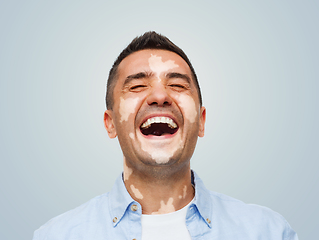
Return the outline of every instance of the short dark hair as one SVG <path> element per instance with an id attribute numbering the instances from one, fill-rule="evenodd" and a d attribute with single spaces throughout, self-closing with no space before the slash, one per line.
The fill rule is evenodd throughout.
<path id="1" fill-rule="evenodd" d="M 194 69 L 190 61 L 187 56 L 182 49 L 177 46 L 166 37 L 153 31 L 149 31 L 138 37 L 134 38 L 130 44 L 122 51 L 114 63 L 110 70 L 109 75 L 107 82 L 106 99 L 106 105 L 107 109 L 112 109 L 114 101 L 113 97 L 113 93 L 116 82 L 118 75 L 118 67 L 122 60 L 131 54 L 138 51 L 148 49 L 156 49 L 167 50 L 175 53 L 182 57 L 188 65 L 192 73 L 192 77 L 195 83 L 197 90 L 199 98 L 200 104 L 202 107 L 202 98 L 200 88 L 196 74 Z"/>

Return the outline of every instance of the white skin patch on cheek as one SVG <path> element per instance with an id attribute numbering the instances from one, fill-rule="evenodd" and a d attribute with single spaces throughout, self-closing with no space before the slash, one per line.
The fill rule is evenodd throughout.
<path id="1" fill-rule="evenodd" d="M 127 121 L 129 117 L 130 114 L 134 113 L 138 102 L 138 98 L 129 98 L 125 99 L 122 97 L 120 97 L 119 114 L 120 112 L 121 119 L 120 117 L 120 122 Z"/>
<path id="2" fill-rule="evenodd" d="M 129 137 L 134 140 L 134 134 L 133 133 L 129 133 Z"/>
<path id="3" fill-rule="evenodd" d="M 174 199 L 172 198 L 173 197 L 169 198 L 167 203 L 166 205 L 162 199 L 160 203 L 161 204 L 160 208 L 157 212 L 153 212 L 152 215 L 159 214 L 163 214 L 170 213 L 175 211 L 175 208 L 173 204 Z"/>
<path id="4" fill-rule="evenodd" d="M 164 62 L 162 61 L 162 57 L 161 57 L 151 54 L 151 56 L 148 60 L 150 69 L 155 73 L 158 79 L 161 73 L 174 68 L 178 67 L 180 66 L 174 63 L 176 62 L 172 60 L 168 60 Z"/>
<path id="5" fill-rule="evenodd" d="M 123 167 L 123 171 L 124 169 L 123 173 L 124 181 L 127 181 L 132 173 L 133 171 L 132 169 L 127 166 L 125 157 L 124 156 Z"/>
<path id="6" fill-rule="evenodd" d="M 198 113 L 196 109 L 196 105 L 194 99 L 188 95 L 182 94 L 177 96 L 180 107 L 182 108 L 186 119 L 191 123 L 194 123 L 196 119 Z"/>
<path id="7" fill-rule="evenodd" d="M 143 196 L 138 189 L 133 186 L 135 185 L 130 185 L 130 187 L 133 193 L 137 199 L 143 199 Z"/>

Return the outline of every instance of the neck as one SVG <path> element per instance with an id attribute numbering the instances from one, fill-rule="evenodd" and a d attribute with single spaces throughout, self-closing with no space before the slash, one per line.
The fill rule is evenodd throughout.
<path id="1" fill-rule="evenodd" d="M 194 197 L 195 193 L 191 181 L 191 172 L 189 163 L 184 169 L 179 169 L 179 171 L 173 174 L 154 174 L 157 176 L 152 176 L 148 174 L 133 171 L 127 167 L 124 160 L 124 183 L 127 190 L 133 199 L 140 203 L 142 207 L 142 214 L 163 214 L 176 211 L 187 205 Z M 160 171 L 165 171 L 165 169 L 161 169 Z"/>

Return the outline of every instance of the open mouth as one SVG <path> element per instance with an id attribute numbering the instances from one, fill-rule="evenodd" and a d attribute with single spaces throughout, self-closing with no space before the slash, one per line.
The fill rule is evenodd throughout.
<path id="1" fill-rule="evenodd" d="M 158 136 L 167 135 L 171 135 L 177 132 L 178 128 L 178 125 L 171 118 L 167 117 L 154 117 L 146 120 L 140 127 L 141 133 L 144 135 L 151 135 Z"/>

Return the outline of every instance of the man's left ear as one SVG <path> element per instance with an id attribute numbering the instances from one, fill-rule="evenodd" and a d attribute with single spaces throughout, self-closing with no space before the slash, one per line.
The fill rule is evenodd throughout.
<path id="1" fill-rule="evenodd" d="M 204 135 L 205 130 L 206 114 L 206 108 L 202 106 L 200 109 L 200 113 L 199 126 L 199 131 L 198 135 L 199 137 L 203 137 Z"/>
<path id="2" fill-rule="evenodd" d="M 114 138 L 118 135 L 117 134 L 113 120 L 113 114 L 112 110 L 106 110 L 104 114 L 104 124 L 110 138 Z"/>

